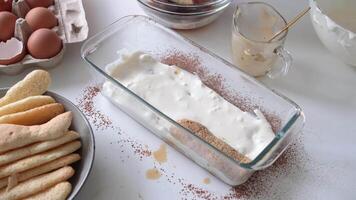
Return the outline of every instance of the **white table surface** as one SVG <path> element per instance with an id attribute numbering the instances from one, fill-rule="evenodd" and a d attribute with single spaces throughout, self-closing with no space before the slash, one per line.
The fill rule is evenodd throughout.
<path id="1" fill-rule="evenodd" d="M 307 119 L 303 134 L 304 153 L 309 159 L 302 167 L 275 180 L 271 187 L 272 192 L 266 193 L 264 199 L 356 199 L 356 70 L 344 64 L 335 58 L 323 47 L 312 28 L 309 16 L 295 26 L 288 36 L 286 47 L 292 53 L 294 60 L 293 67 L 287 76 L 275 80 L 261 79 L 263 83 L 287 96 L 299 104 L 304 110 Z M 154 163 L 153 158 L 145 158 L 141 162 L 128 146 L 121 147 L 117 142 L 124 137 L 130 137 L 143 144 L 147 144 L 150 149 L 157 149 L 162 142 L 124 114 L 117 110 L 113 114 L 104 99 L 98 98 L 96 107 L 101 110 L 107 115 L 114 117 L 114 126 L 119 127 L 125 136 L 120 136 L 113 129 L 95 130 L 96 144 L 96 159 L 91 175 L 77 199 L 193 199 L 195 196 L 186 196 L 180 193 L 182 185 L 169 183 L 163 176 L 158 181 L 146 180 L 145 175 L 146 170 L 153 167 Z M 89 82 L 88 66 L 80 57 L 80 50 L 81 44 L 73 44 L 68 46 L 63 62 L 57 67 L 49 71 L 53 77 L 53 82 L 51 90 L 63 95 L 75 102 L 82 90 Z M 93 0 L 83 0 L 86 11 L 91 35 L 99 31 L 120 17 L 131 14 L 144 14 L 134 0 L 107 0 L 103 1 Z M 226 193 L 231 188 L 220 181 L 171 148 L 168 148 L 168 162 L 162 166 L 172 174 L 218 195 Z M 231 19 L 234 8 L 230 7 L 216 22 L 201 29 L 181 32 L 181 33 L 226 59 L 230 61 L 230 33 Z M 289 19 L 308 4 L 306 0 L 296 1 L 268 0 Z M 0 75 L 0 87 L 10 86 L 26 75 L 27 71 L 17 76 L 8 76 Z M 210 177 L 211 183 L 207 185 L 201 182 L 206 177 Z"/>

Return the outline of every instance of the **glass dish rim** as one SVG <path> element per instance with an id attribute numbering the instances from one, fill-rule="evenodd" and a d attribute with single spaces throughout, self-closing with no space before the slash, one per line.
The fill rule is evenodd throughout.
<path id="1" fill-rule="evenodd" d="M 203 47 L 186 37 L 174 31 L 163 26 L 153 19 L 149 17 L 141 15 L 129 15 L 122 17 L 110 24 L 105 28 L 101 31 L 95 34 L 88 39 L 84 42 L 81 48 L 81 56 L 88 64 L 105 77 L 114 83 L 119 87 L 133 96 L 140 102 L 147 106 L 151 110 L 170 122 L 177 127 L 186 131 L 191 135 L 218 152 L 231 161 L 246 169 L 251 169 L 255 170 L 254 166 L 261 161 L 278 142 L 283 139 L 287 132 L 295 123 L 298 119 L 302 118 L 302 124 L 304 127 L 305 119 L 304 114 L 302 110 L 299 105 L 298 105 L 287 97 L 272 89 L 267 87 L 259 81 L 251 77 L 247 74 L 237 68 L 232 64 L 209 50 Z M 243 163 L 236 160 L 227 155 L 209 143 L 205 141 L 200 138 L 190 130 L 184 127 L 166 115 L 130 90 L 126 87 L 120 83 L 91 61 L 86 56 L 89 55 L 97 48 L 91 49 L 87 49 L 87 45 L 93 40 L 97 37 L 108 32 L 111 32 L 110 35 L 117 31 L 110 31 L 113 26 L 117 24 L 123 25 L 137 18 L 143 21 L 159 28 L 178 38 L 183 40 L 193 46 L 200 49 L 203 53 L 207 54 L 222 63 L 252 79 L 248 79 L 260 87 L 270 91 L 275 95 L 281 98 L 290 104 L 294 107 L 295 111 L 294 115 L 276 132 L 274 138 L 259 154 L 255 159 L 248 163 Z M 96 44 L 100 43 L 106 39 L 100 39 Z M 263 164 L 260 168 L 264 168 L 267 166 Z M 270 163 L 271 165 L 274 161 Z M 278 155 L 276 159 L 279 157 Z"/>
<path id="2" fill-rule="evenodd" d="M 182 13 L 170 11 L 164 10 L 153 6 L 146 3 L 141 0 L 137 0 L 137 2 L 141 5 L 158 12 L 165 14 L 173 15 L 178 16 L 206 16 L 215 14 L 227 8 L 231 3 L 231 1 L 225 2 L 226 3 L 222 6 L 216 8 L 212 10 L 206 11 L 187 13 Z"/>
<path id="3" fill-rule="evenodd" d="M 175 7 L 182 8 L 197 8 L 202 7 L 215 5 L 225 1 L 231 1 L 229 0 L 221 0 L 211 1 L 207 3 L 199 4 L 194 4 L 190 5 L 188 4 L 184 4 L 172 3 L 162 2 L 158 0 L 150 0 L 159 4 Z"/>

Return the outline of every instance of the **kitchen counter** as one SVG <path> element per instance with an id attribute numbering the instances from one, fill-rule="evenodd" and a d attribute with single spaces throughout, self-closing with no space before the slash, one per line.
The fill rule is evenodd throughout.
<path id="1" fill-rule="evenodd" d="M 305 128 L 287 156 L 280 162 L 279 166 L 254 176 L 255 182 L 248 184 L 244 191 L 232 192 L 231 188 L 217 179 L 172 148 L 167 146 L 167 163 L 160 164 L 145 153 L 136 153 L 140 150 L 157 150 L 163 142 L 118 109 L 113 109 L 109 102 L 98 94 L 93 101 L 95 108 L 105 117 L 109 116 L 111 123 L 107 127 L 97 126 L 93 116 L 89 117 L 95 130 L 96 144 L 96 157 L 92 172 L 77 200 L 92 199 L 220 199 L 241 196 L 251 199 L 262 197 L 269 199 L 356 199 L 356 96 L 356 69 L 346 65 L 331 55 L 322 45 L 317 37 L 311 24 L 309 16 L 307 16 L 291 30 L 286 41 L 286 47 L 294 57 L 293 65 L 287 76 L 273 80 L 263 78 L 259 79 L 269 87 L 287 96 L 303 108 L 306 118 Z M 53 80 L 51 90 L 69 98 L 76 103 L 83 99 L 84 89 L 93 84 L 89 78 L 89 67 L 80 57 L 80 44 L 70 44 L 67 49 L 64 59 L 60 65 L 50 70 Z M 214 23 L 199 29 L 179 32 L 229 61 L 231 60 L 230 49 L 231 23 L 234 7 L 232 6 Z M 127 1 L 107 0 L 103 1 L 85 0 L 84 4 L 90 29 L 91 36 L 122 16 L 133 14 L 144 14 L 135 0 Z M 289 20 L 307 5 L 307 1 L 289 1 L 267 0 L 273 5 Z M 30 70 L 16 76 L 8 76 L 0 75 L 0 87 L 6 87 L 12 85 L 26 75 Z M 161 177 L 155 181 L 146 178 L 146 171 L 155 167 L 160 170 Z M 261 193 L 250 192 L 251 188 Z"/>

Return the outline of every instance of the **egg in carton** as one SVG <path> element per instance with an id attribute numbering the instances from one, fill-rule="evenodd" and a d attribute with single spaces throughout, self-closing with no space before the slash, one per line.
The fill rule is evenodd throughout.
<path id="1" fill-rule="evenodd" d="M 81 0 L 54 0 L 54 4 L 48 7 L 48 10 L 52 12 L 57 19 L 57 26 L 51 29 L 60 37 L 62 43 L 60 51 L 54 57 L 43 59 L 39 59 L 31 56 L 27 48 L 28 40 L 34 31 L 30 27 L 29 23 L 25 19 L 26 15 L 31 9 L 25 0 L 13 0 L 12 5 L 12 11 L 18 18 L 16 22 L 14 37 L 7 41 L 0 44 L 0 52 L 6 52 L 6 43 L 10 44 L 12 49 L 20 48 L 18 43 L 22 44 L 22 50 L 16 59 L 12 58 L 18 62 L 6 65 L 0 65 L 0 74 L 15 75 L 20 73 L 27 68 L 31 67 L 48 68 L 54 67 L 62 60 L 66 46 L 66 44 L 80 42 L 86 39 L 88 35 L 88 25 L 85 16 L 85 12 Z M 26 54 L 24 56 L 20 54 Z M 19 57 L 21 61 L 18 61 Z"/>

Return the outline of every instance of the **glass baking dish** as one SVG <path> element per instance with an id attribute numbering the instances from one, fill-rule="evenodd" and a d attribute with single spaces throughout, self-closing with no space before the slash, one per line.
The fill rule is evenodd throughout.
<path id="1" fill-rule="evenodd" d="M 287 98 L 266 87 L 256 80 L 238 69 L 228 62 L 188 39 L 148 18 L 143 16 L 127 16 L 120 19 L 101 32 L 87 40 L 82 47 L 81 54 L 84 60 L 91 64 L 92 78 L 96 81 L 103 83 L 108 81 L 116 86 L 122 96 L 122 100 L 112 100 L 113 106 L 115 105 L 149 130 L 205 169 L 228 184 L 234 186 L 244 183 L 256 170 L 261 170 L 271 165 L 286 149 L 294 136 L 300 132 L 304 124 L 304 115 L 300 107 Z M 168 60 L 163 58 L 169 52 L 181 52 L 176 55 L 186 54 L 199 61 L 199 65 L 191 72 L 196 73 L 205 84 L 217 92 L 228 101 L 245 111 L 251 112 L 257 108 L 261 110 L 271 124 L 275 133 L 275 138 L 255 159 L 248 163 L 244 163 L 234 159 L 198 137 L 192 132 L 171 119 L 113 78 L 105 72 L 105 67 L 119 58 L 118 51 L 125 49 L 129 51 L 140 50 L 151 54 L 163 62 Z M 185 68 L 190 64 L 177 58 L 172 60 L 178 67 Z"/>

